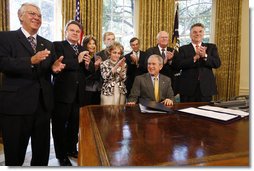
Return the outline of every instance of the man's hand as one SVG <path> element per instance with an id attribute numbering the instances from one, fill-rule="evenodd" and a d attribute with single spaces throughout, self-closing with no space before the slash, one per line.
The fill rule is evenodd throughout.
<path id="1" fill-rule="evenodd" d="M 65 64 L 62 63 L 62 61 L 64 57 L 62 55 L 60 58 L 56 60 L 52 66 L 52 70 L 54 73 L 58 73 L 64 69 L 65 68 Z"/>
<path id="2" fill-rule="evenodd" d="M 132 63 L 135 64 L 137 63 L 137 56 L 133 54 L 130 55 Z"/>
<path id="3" fill-rule="evenodd" d="M 42 61 L 46 59 L 48 56 L 49 58 L 50 51 L 46 49 L 45 50 L 39 51 L 33 56 L 31 58 L 31 64 L 34 65 L 34 64 L 38 64 Z"/>
<path id="4" fill-rule="evenodd" d="M 200 56 L 201 55 L 197 54 L 193 57 L 194 63 L 198 60 L 199 60 Z"/>
<path id="5" fill-rule="evenodd" d="M 200 46 L 197 51 L 197 52 L 201 58 L 204 58 L 206 54 L 207 47 L 205 46 Z"/>
<path id="6" fill-rule="evenodd" d="M 165 98 L 165 100 L 160 103 L 162 103 L 166 106 L 173 106 L 173 101 L 172 100 L 167 98 L 166 100 Z"/>
<path id="7" fill-rule="evenodd" d="M 82 51 L 84 52 L 80 52 L 78 56 L 78 62 L 81 63 L 84 59 L 85 56 L 90 56 L 89 53 L 89 51 Z"/>
<path id="8" fill-rule="evenodd" d="M 174 55 L 175 50 L 171 51 L 173 52 L 167 51 L 166 53 L 166 57 L 168 61 L 172 60 L 172 59 Z"/>

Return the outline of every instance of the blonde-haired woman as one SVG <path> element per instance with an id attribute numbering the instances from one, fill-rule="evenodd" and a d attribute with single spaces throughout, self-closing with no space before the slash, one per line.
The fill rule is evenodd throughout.
<path id="1" fill-rule="evenodd" d="M 119 58 L 122 56 L 124 48 L 123 47 L 119 42 L 115 42 L 105 49 L 108 54 L 110 59 L 105 60 L 100 66 L 101 71 L 101 75 L 103 79 L 103 83 L 101 91 L 101 104 L 104 105 L 114 105 L 125 104 L 125 100 L 126 98 L 125 96 L 127 91 L 126 88 L 125 84 L 127 67 L 126 68 L 125 58 Z"/>

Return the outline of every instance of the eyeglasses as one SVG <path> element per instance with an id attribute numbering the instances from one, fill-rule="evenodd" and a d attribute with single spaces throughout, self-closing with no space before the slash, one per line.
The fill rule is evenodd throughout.
<path id="1" fill-rule="evenodd" d="M 36 17 L 40 18 L 42 17 L 41 14 L 38 14 L 32 11 L 24 11 L 27 12 L 30 16 L 34 17 L 38 16 Z"/>

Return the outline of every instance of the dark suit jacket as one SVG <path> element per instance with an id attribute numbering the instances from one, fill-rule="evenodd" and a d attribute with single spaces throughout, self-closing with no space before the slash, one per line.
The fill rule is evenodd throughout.
<path id="1" fill-rule="evenodd" d="M 183 95 L 190 96 L 194 94 L 197 85 L 200 83 L 200 89 L 203 96 L 211 96 L 217 94 L 217 90 L 215 78 L 212 69 L 220 67 L 221 63 L 216 45 L 214 44 L 206 43 L 202 43 L 202 46 L 206 46 L 207 48 L 206 52 L 208 56 L 206 61 L 203 59 L 199 59 L 195 64 L 193 58 L 195 55 L 195 50 L 191 43 L 190 44 L 179 47 L 179 56 L 173 59 L 173 65 L 174 65 L 179 68 L 177 69 L 182 69 L 182 72 L 179 81 L 179 93 Z"/>
<path id="2" fill-rule="evenodd" d="M 161 69 L 160 73 L 167 76 L 171 78 L 172 82 L 174 78 L 174 73 L 176 72 L 174 66 L 168 62 L 169 63 L 164 64 L 163 68 Z M 152 47 L 146 50 L 147 56 L 148 59 L 149 57 L 150 56 L 154 54 L 156 54 L 160 56 L 161 56 L 161 55 L 158 45 L 154 47 Z M 167 51 L 171 51 L 171 52 L 175 49 L 168 47 L 167 46 Z M 178 52 L 176 50 L 174 56 L 176 56 Z"/>
<path id="3" fill-rule="evenodd" d="M 70 44 L 65 40 L 66 41 L 54 42 L 55 52 L 58 59 L 60 56 L 64 56 L 63 63 L 66 64 L 65 68 L 59 73 L 54 75 L 54 90 L 55 100 L 59 102 L 69 103 L 73 103 L 76 99 L 76 97 L 81 107 L 84 103 L 85 79 L 85 77 L 89 75 L 91 70 L 92 73 L 93 71 L 93 66 L 91 62 L 89 66 L 90 70 L 90 71 L 86 70 L 84 62 L 78 63 L 78 57 Z M 84 51 L 84 47 L 83 47 L 79 45 L 78 48 L 79 52 L 80 52 Z"/>
<path id="4" fill-rule="evenodd" d="M 132 88 L 131 91 L 131 93 L 128 99 L 128 102 L 138 102 L 138 99 L 141 98 L 153 101 L 155 101 L 154 90 L 153 81 L 152 83 L 151 77 L 149 73 L 145 73 L 136 77 Z M 171 87 L 171 81 L 168 77 L 161 74 L 159 76 L 159 86 L 160 100 L 158 101 L 162 101 L 168 98 L 172 100 L 174 99 L 174 95 L 173 91 Z"/>
<path id="5" fill-rule="evenodd" d="M 100 56 L 102 59 L 102 61 L 104 61 L 108 59 L 109 57 L 109 56 L 106 51 L 105 49 L 103 50 L 102 50 L 96 53 L 96 56 Z"/>
<path id="6" fill-rule="evenodd" d="M 127 97 L 129 96 L 134 80 L 137 75 L 141 75 L 142 74 L 147 73 L 147 56 L 145 52 L 144 51 L 140 51 L 139 59 L 138 63 L 138 67 L 136 64 L 133 64 L 130 55 L 133 53 L 131 52 L 125 55 L 127 67 L 127 79 L 125 83 L 126 84 L 127 92 Z"/>
<path id="7" fill-rule="evenodd" d="M 2 85 L 0 88 L 0 113 L 5 114 L 16 114 L 14 115 L 30 114 L 34 113 L 37 107 L 39 100 L 39 94 L 41 89 L 41 94 L 43 99 L 45 108 L 47 111 L 51 111 L 53 107 L 53 95 L 51 81 L 51 66 L 54 61 L 54 50 L 51 42 L 37 35 L 37 45 L 36 50 L 39 51 L 46 49 L 51 50 L 51 56 L 47 58 L 39 64 L 31 68 L 31 58 L 34 54 L 33 50 L 29 42 L 25 36 L 20 29 L 16 31 L 4 32 L 0 32 L 1 41 L 0 42 L 0 70 L 3 74 L 3 80 Z"/>

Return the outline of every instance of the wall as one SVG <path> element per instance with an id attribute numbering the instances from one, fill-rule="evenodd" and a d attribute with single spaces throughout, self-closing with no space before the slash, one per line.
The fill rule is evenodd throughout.
<path id="1" fill-rule="evenodd" d="M 239 95 L 248 95 L 249 93 L 249 85 L 250 75 L 249 73 L 250 63 L 249 42 L 249 0 L 243 0 L 242 3 L 242 10 L 241 35 L 241 51 L 240 70 L 240 78 Z"/>

